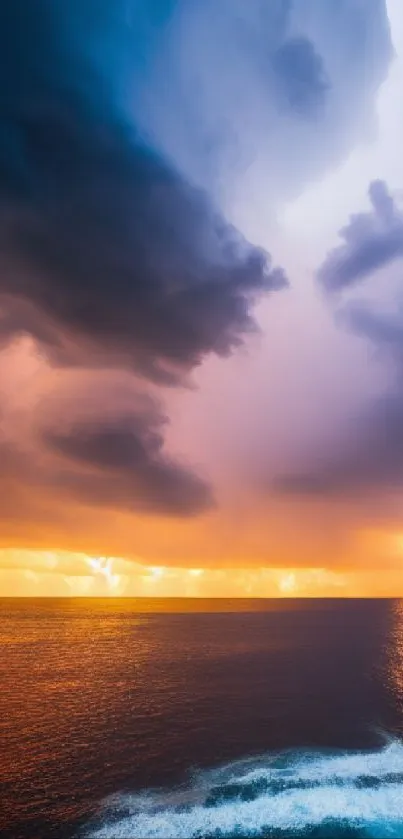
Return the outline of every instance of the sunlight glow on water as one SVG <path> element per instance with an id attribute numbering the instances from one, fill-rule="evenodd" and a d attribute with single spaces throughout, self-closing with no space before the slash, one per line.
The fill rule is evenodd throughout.
<path id="1" fill-rule="evenodd" d="M 316 752 L 289 752 L 235 763 L 222 769 L 198 774 L 189 786 L 170 793 L 152 792 L 136 795 L 122 795 L 105 802 L 105 823 L 90 834 L 98 839 L 128 839 L 133 836 L 142 837 L 206 837 L 302 835 L 401 837 L 403 833 L 403 744 L 393 740 L 379 751 L 334 753 Z M 326 834 L 311 832 L 326 827 Z"/>
<path id="2" fill-rule="evenodd" d="M 161 601 L 133 601 L 124 599 L 20 601 L 0 599 L 0 800 L 0 834 L 7 839 L 42 837 L 116 837 L 270 836 L 291 837 L 403 836 L 403 605 L 401 601 L 288 600 L 251 603 L 215 602 L 173 601 L 167 614 Z M 379 736 L 379 729 L 391 733 L 388 742 Z"/>

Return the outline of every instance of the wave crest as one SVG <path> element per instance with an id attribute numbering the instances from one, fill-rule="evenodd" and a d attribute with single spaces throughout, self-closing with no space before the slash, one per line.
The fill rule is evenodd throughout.
<path id="1" fill-rule="evenodd" d="M 285 752 L 237 762 L 215 770 L 197 773 L 189 785 L 172 791 L 152 791 L 134 795 L 121 795 L 104 802 L 102 825 L 89 834 L 94 839 L 130 839 L 134 836 L 144 839 L 168 839 L 173 836 L 183 839 L 202 837 L 338 836 L 403 837 L 403 744 L 394 740 L 376 752 Z"/>

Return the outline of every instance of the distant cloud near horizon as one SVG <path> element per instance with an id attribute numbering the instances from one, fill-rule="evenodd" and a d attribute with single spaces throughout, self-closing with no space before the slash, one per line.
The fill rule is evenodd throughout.
<path id="1" fill-rule="evenodd" d="M 1 479 L 24 487 L 31 495 L 35 486 L 38 494 L 49 491 L 59 504 L 72 503 L 142 514 L 184 518 L 198 515 L 214 508 L 215 502 L 210 484 L 195 473 L 189 465 L 170 455 L 164 447 L 164 437 L 169 421 L 157 399 L 133 384 L 127 374 L 119 379 L 116 373 L 83 371 L 80 376 L 73 378 L 66 373 L 36 402 L 29 421 L 29 433 L 19 434 L 20 423 L 26 424 L 26 410 L 17 411 L 17 419 L 11 420 L 14 404 L 0 403 L 4 413 L 4 430 L 0 445 Z"/>
<path id="2" fill-rule="evenodd" d="M 207 511 L 213 507 L 213 496 L 207 483 L 163 453 L 163 437 L 161 430 L 167 420 L 159 411 L 157 405 L 148 400 L 147 409 L 140 413 L 106 418 L 94 416 L 80 421 L 70 421 L 70 427 L 62 429 L 48 429 L 43 432 L 43 441 L 48 449 L 61 457 L 59 468 L 54 474 L 53 481 L 55 488 L 77 500 L 96 505 L 154 514 L 188 516 Z"/>
<path id="3" fill-rule="evenodd" d="M 321 499 L 332 497 L 342 499 L 348 504 L 360 498 L 371 497 L 375 502 L 381 491 L 388 490 L 392 492 L 403 489 L 403 395 L 397 394 L 377 399 L 366 408 L 351 428 L 348 439 L 334 446 L 334 451 L 318 457 L 306 471 L 280 476 L 273 483 L 274 490 L 280 494 Z"/>

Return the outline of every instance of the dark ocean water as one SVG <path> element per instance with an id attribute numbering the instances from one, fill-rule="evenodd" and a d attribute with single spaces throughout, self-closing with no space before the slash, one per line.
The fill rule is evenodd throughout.
<path id="1" fill-rule="evenodd" d="M 0 829 L 6 837 L 37 839 L 55 837 L 332 836 L 403 836 L 403 600 L 303 600 L 172 603 L 168 606 L 161 601 L 87 600 L 0 600 Z"/>

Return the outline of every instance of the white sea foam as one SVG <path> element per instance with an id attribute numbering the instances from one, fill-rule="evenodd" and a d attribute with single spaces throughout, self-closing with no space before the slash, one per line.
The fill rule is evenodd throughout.
<path id="1" fill-rule="evenodd" d="M 235 763 L 218 770 L 198 774 L 187 788 L 169 792 L 152 792 L 140 795 L 122 795 L 106 806 L 104 823 L 89 835 L 98 839 L 127 839 L 134 836 L 144 839 L 148 837 L 180 837 L 184 839 L 209 836 L 259 836 L 277 832 L 294 833 L 298 836 L 327 823 L 357 831 L 357 835 L 375 837 L 403 837 L 403 743 L 391 742 L 380 750 L 371 752 L 317 753 L 283 753 Z"/>

